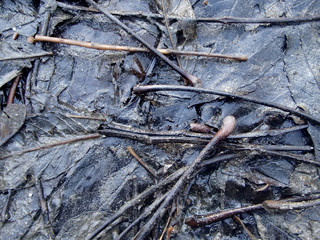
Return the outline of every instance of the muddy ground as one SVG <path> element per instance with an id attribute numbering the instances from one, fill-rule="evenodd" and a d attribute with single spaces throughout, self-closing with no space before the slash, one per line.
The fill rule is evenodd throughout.
<path id="1" fill-rule="evenodd" d="M 19 1 L 0 1 L 0 101 L 1 105 L 0 130 L 0 175 L 1 239 L 88 239 L 131 200 L 139 198 L 144 192 L 191 164 L 222 124 L 222 119 L 229 115 L 234 115 L 238 123 L 232 135 L 216 147 L 165 209 L 166 213 L 158 218 L 145 239 L 168 239 L 318 239 L 320 234 L 320 181 L 319 177 L 320 155 L 320 26 L 319 17 L 313 21 L 298 21 L 302 18 L 320 16 L 320 1 L 259 0 L 190 0 L 142 1 L 111 0 L 98 2 L 106 9 L 116 14 L 117 18 L 151 45 L 158 48 L 216 53 L 231 56 L 246 56 L 248 60 L 168 55 L 169 59 L 187 72 L 200 79 L 202 88 L 258 99 L 262 104 L 215 94 L 167 90 L 142 94 L 134 93 L 133 88 L 138 85 L 161 85 L 184 86 L 187 82 L 164 61 L 147 52 L 106 51 L 49 42 L 28 43 L 27 38 L 36 34 L 104 44 L 143 47 L 141 43 L 99 11 L 94 11 L 86 1 Z M 112 221 L 109 229 L 104 229 L 96 239 L 115 239 L 153 203 L 171 189 L 177 178 L 131 206 Z M 199 227 L 188 226 L 188 219 L 200 215 L 258 205 L 257 209 L 236 214 Z M 202 18 L 220 18 L 227 17 L 262 19 L 293 19 L 293 22 L 253 23 L 228 23 L 194 20 Z M 122 239 L 132 239 L 159 207 L 148 212 Z M 202 123 L 210 133 L 191 133 L 192 123 Z M 148 172 L 128 150 L 129 145 L 154 173 Z M 281 104 L 279 108 L 264 103 Z M 168 18 L 166 27 L 164 15 Z"/>

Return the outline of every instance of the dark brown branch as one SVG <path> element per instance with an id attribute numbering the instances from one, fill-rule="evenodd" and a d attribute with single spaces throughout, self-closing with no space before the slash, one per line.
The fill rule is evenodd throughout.
<path id="1" fill-rule="evenodd" d="M 204 144 L 209 142 L 215 134 L 206 134 L 184 131 L 186 130 L 170 131 L 156 131 L 144 130 L 136 128 L 126 125 L 122 125 L 114 123 L 108 123 L 103 130 L 99 130 L 99 133 L 106 136 L 110 136 L 128 138 L 150 144 L 165 143 L 193 143 L 197 144 L 202 143 Z M 300 125 L 302 126 L 297 126 L 281 129 L 268 130 L 256 131 L 245 133 L 233 134 L 227 137 L 233 139 L 249 138 L 253 138 L 267 136 L 275 136 L 285 134 L 294 131 L 302 130 L 307 128 L 307 125 Z"/>
<path id="2" fill-rule="evenodd" d="M 243 213 L 254 211 L 263 209 L 263 205 L 261 204 L 255 204 L 257 205 L 252 205 L 245 207 L 238 208 L 227 210 L 221 211 L 213 214 L 207 215 L 195 216 L 187 218 L 185 221 L 186 224 L 193 227 L 197 227 L 211 224 L 211 223 L 223 220 L 224 219 L 229 218 L 235 215 L 237 215 Z"/>
<path id="3" fill-rule="evenodd" d="M 158 179 L 158 177 L 156 173 L 138 156 L 132 148 L 131 146 L 128 146 L 127 149 L 132 156 L 148 171 L 155 179 Z"/>
<path id="4" fill-rule="evenodd" d="M 194 216 L 187 218 L 185 221 L 186 224 L 193 227 L 197 227 L 207 225 L 239 214 L 249 212 L 265 209 L 268 210 L 272 209 L 275 210 L 288 210 L 305 208 L 315 206 L 320 204 L 319 194 L 312 196 L 305 196 L 280 200 L 265 200 L 263 203 L 233 209 L 225 210 L 217 212 Z"/>
<path id="5" fill-rule="evenodd" d="M 313 16 L 285 18 L 252 18 L 230 17 L 210 17 L 202 18 L 204 17 L 193 18 L 189 18 L 183 17 L 166 15 L 168 20 L 180 20 L 202 22 L 206 22 L 226 24 L 239 24 L 237 23 L 244 24 L 296 24 L 315 21 L 320 21 L 320 16 Z M 111 11 L 112 14 L 125 17 L 129 16 L 134 17 L 139 17 L 159 19 L 163 19 L 165 17 L 161 14 L 156 14 L 144 12 L 138 11 L 140 12 L 124 11 Z M 85 11 L 98 12 L 96 9 L 70 5 L 62 3 L 57 1 L 57 5 L 62 8 L 79 11 Z"/>
<path id="6" fill-rule="evenodd" d="M 320 124 L 320 119 L 315 117 L 311 115 L 294 109 L 283 105 L 266 101 L 251 97 L 246 96 L 242 96 L 234 94 L 221 91 L 212 90 L 208 89 L 191 87 L 180 86 L 164 85 L 148 85 L 144 86 L 135 86 L 132 91 L 136 94 L 144 94 L 149 92 L 168 91 L 179 91 L 194 92 L 202 94 L 211 94 L 223 96 L 232 98 L 233 99 L 241 100 L 258 104 L 279 109 L 296 115 L 304 118 L 315 123 Z"/>
<path id="7" fill-rule="evenodd" d="M 154 47 L 152 46 L 139 36 L 131 29 L 124 24 L 117 18 L 108 12 L 105 8 L 101 7 L 101 5 L 92 0 L 86 0 L 87 3 L 91 4 L 100 11 L 111 20 L 124 29 L 124 30 L 130 34 L 140 42 L 147 48 L 156 55 L 164 61 L 173 69 L 177 72 L 184 78 L 188 81 L 190 85 L 198 86 L 201 85 L 201 80 L 192 75 L 188 73 L 184 70 L 182 69 L 166 57 L 161 53 Z"/>

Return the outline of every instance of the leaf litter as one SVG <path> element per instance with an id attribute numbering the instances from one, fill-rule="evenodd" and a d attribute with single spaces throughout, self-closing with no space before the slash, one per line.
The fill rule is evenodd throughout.
<path id="1" fill-rule="evenodd" d="M 230 98 L 183 92 L 164 92 L 135 95 L 132 90 L 134 86 L 160 84 L 183 85 L 183 79 L 166 64 L 149 53 L 118 53 L 50 43 L 28 44 L 26 38 L 42 31 L 50 36 L 108 44 L 141 47 L 140 43 L 100 13 L 74 10 L 75 6 L 90 7 L 83 1 L 63 1 L 69 8 L 60 7 L 59 2 L 49 0 L 38 3 L 6 0 L 2 4 L 1 57 L 26 55 L 32 53 L 54 53 L 50 56 L 1 62 L 1 91 L 2 111 L 1 118 L 2 156 L 32 148 L 37 150 L 1 159 L 1 205 L 3 209 L 0 234 L 8 239 L 71 239 L 88 238 L 119 210 L 151 188 L 159 185 L 155 193 L 139 200 L 131 210 L 122 212 L 101 235 L 108 239 L 117 239 L 122 232 L 171 187 L 173 183 L 168 177 L 178 173 L 195 159 L 203 147 L 198 135 L 188 133 L 191 123 L 207 124 L 215 133 L 220 127 L 222 119 L 233 114 L 237 120 L 236 134 L 251 133 L 250 137 L 226 140 L 226 144 L 220 144 L 204 166 L 180 192 L 167 214 L 157 220 L 154 236 L 161 236 L 160 228 L 170 239 L 221 239 L 225 238 L 244 239 L 255 238 L 271 239 L 277 236 L 284 238 L 316 238 L 319 227 L 319 207 L 315 206 L 302 210 L 249 212 L 238 215 L 238 220 L 230 218 L 198 228 L 192 228 L 184 223 L 188 217 L 258 204 L 266 200 L 278 200 L 303 196 L 318 196 L 320 185 L 317 166 L 297 159 L 319 161 L 318 124 L 285 112 L 268 107 Z M 179 57 L 182 69 L 201 79 L 203 88 L 244 95 L 283 105 L 319 118 L 317 99 L 319 92 L 319 65 L 317 21 L 291 24 L 228 24 L 171 20 L 170 15 L 180 16 L 187 9 L 189 18 L 208 17 L 247 17 L 259 19 L 266 17 L 299 17 L 318 16 L 320 12 L 319 2 L 310 0 L 300 4 L 287 1 L 279 2 L 226 1 L 165 1 L 170 32 L 178 50 L 187 50 L 249 56 L 246 62 L 189 57 Z M 172 46 L 162 18 L 139 17 L 137 13 L 134 17 L 120 15 L 121 20 L 152 46 L 164 48 Z M 110 11 L 125 11 L 164 14 L 160 2 L 140 1 L 134 4 L 119 0 L 100 3 Z M 22 73 L 21 82 L 15 95 L 13 117 L 8 118 L 6 112 L 11 106 L 5 107 L 7 93 L 13 79 Z M 131 145 L 136 153 L 160 178 L 158 183 L 126 150 Z M 267 151 L 260 148 L 244 149 L 243 144 L 274 147 L 291 146 L 292 151 Z M 145 219 L 128 232 L 127 238 L 132 238 L 148 221 L 149 215 L 144 215 Z M 255 136 L 255 132 L 292 129 L 284 134 Z M 74 142 L 67 141 L 98 132 L 97 138 Z M 147 137 L 167 139 L 167 143 L 148 144 Z M 47 29 L 40 23 L 49 18 Z M 17 40 L 10 39 L 15 32 L 19 33 Z M 294 128 L 307 122 L 308 128 Z M 305 146 L 314 151 L 300 150 Z M 165 179 L 169 180 L 167 185 L 161 185 Z M 177 143 L 177 136 L 185 143 Z M 170 60 L 175 61 L 176 57 L 170 56 Z M 313 211 L 308 216 L 304 211 Z M 187 29 L 196 34 L 191 36 Z"/>

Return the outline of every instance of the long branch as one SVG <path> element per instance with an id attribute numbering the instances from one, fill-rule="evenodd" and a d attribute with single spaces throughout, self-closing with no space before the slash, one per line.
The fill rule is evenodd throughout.
<path id="1" fill-rule="evenodd" d="M 193 18 L 183 17 L 177 16 L 167 15 L 167 20 L 180 20 L 200 22 L 206 22 L 226 24 L 236 24 L 240 23 L 247 24 L 296 24 L 315 21 L 320 21 L 320 15 L 312 16 L 289 17 L 275 18 L 253 18 L 231 17 L 201 17 Z M 163 19 L 165 17 L 161 14 L 157 14 L 139 11 L 138 12 L 128 11 L 111 11 L 111 14 L 126 17 L 139 17 L 159 19 Z M 67 4 L 57 1 L 57 6 L 63 8 L 78 11 L 82 11 L 99 12 L 98 10 L 91 8 L 84 7 L 80 6 L 75 6 Z"/>
<path id="2" fill-rule="evenodd" d="M 311 115 L 294 109 L 283 105 L 266 101 L 251 97 L 234 94 L 226 92 L 207 89 L 202 88 L 167 85 L 147 85 L 143 86 L 135 86 L 132 91 L 136 94 L 144 94 L 149 92 L 168 91 L 177 91 L 196 92 L 202 94 L 211 94 L 223 96 L 228 97 L 235 99 L 251 102 L 258 104 L 275 108 L 291 113 L 315 123 L 320 124 L 320 119 Z"/>

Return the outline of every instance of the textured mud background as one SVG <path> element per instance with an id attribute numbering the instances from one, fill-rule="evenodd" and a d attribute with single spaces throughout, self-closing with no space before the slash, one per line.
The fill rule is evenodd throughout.
<path id="1" fill-rule="evenodd" d="M 214 96 L 174 92 L 137 96 L 131 92 L 135 85 L 158 84 L 185 85 L 180 76 L 164 63 L 151 54 L 104 51 L 51 43 L 28 44 L 26 37 L 41 33 L 44 23 L 49 20 L 46 35 L 100 43 L 133 46 L 141 46 L 138 42 L 100 13 L 72 10 L 58 6 L 56 1 L 13 1 L 5 0 L 0 2 L 0 58 L 10 58 L 33 54 L 52 54 L 36 59 L 0 61 L 0 94 L 1 112 L 5 109 L 10 88 L 16 76 L 21 75 L 14 100 L 14 104 L 25 105 L 27 115 L 21 114 L 17 118 L 25 120 L 21 128 L 14 125 L 18 132 L 0 147 L 0 156 L 94 133 L 103 128 L 104 121 L 72 118 L 68 115 L 90 116 L 146 130 L 160 131 L 177 130 L 189 130 L 190 123 L 204 123 L 217 130 L 225 116 L 233 115 L 239 120 L 235 134 L 257 130 L 278 129 L 307 124 L 304 129 L 272 137 L 248 138 L 227 141 L 234 144 L 247 143 L 269 145 L 311 146 L 314 150 L 306 152 L 296 151 L 292 153 L 319 161 L 320 126 L 279 110 L 255 104 Z M 2 209 L 0 239 L 78 239 L 84 239 L 123 204 L 153 184 L 155 180 L 126 150 L 130 145 L 140 157 L 154 169 L 166 175 L 191 162 L 204 146 L 200 144 L 148 144 L 124 138 L 105 137 L 63 145 L 10 157 L 0 160 L 0 209 Z M 191 57 L 179 57 L 181 65 L 186 71 L 200 78 L 204 88 L 245 95 L 285 105 L 320 118 L 320 22 L 292 24 L 243 24 L 199 23 L 171 20 L 169 24 L 174 43 L 180 49 L 248 56 L 248 61 L 244 62 Z M 198 228 L 192 228 L 184 224 L 184 218 L 193 215 L 250 205 L 266 200 L 317 194 L 320 190 L 319 167 L 282 156 L 259 154 L 254 150 L 238 151 L 243 156 L 212 166 L 198 174 L 188 186 L 187 195 L 180 195 L 181 208 L 171 239 L 251 239 L 246 230 L 232 218 Z M 197 1 L 167 1 L 167 14 L 193 17 L 247 17 L 251 18 L 312 16 L 320 15 L 320 0 L 291 1 L 263 0 Z M 298 210 L 270 212 L 264 210 L 238 215 L 246 227 L 258 239 L 318 239 L 320 234 L 320 208 L 315 206 Z M 164 20 L 143 17 L 121 16 L 120 20 L 155 47 L 172 48 Z M 162 14 L 161 1 L 142 1 L 113 0 L 102 3 L 111 11 L 129 11 Z M 152 201 L 153 197 L 123 215 L 121 224 L 104 234 L 104 239 L 114 239 Z M 8 125 L 1 117 L 1 140 L 8 136 Z M 222 144 L 215 154 L 232 153 L 236 151 Z M 168 216 L 160 220 L 154 235 L 162 231 L 167 220 Z M 88 7 L 85 1 L 63 1 L 67 4 Z M 139 225 L 127 237 L 132 237 L 138 231 Z M 20 34 L 16 40 L 11 39 L 15 32 Z M 17 107 L 17 111 L 25 111 L 24 107 Z M 169 57 L 176 62 L 177 57 Z M 160 169 L 168 169 L 166 174 Z"/>

